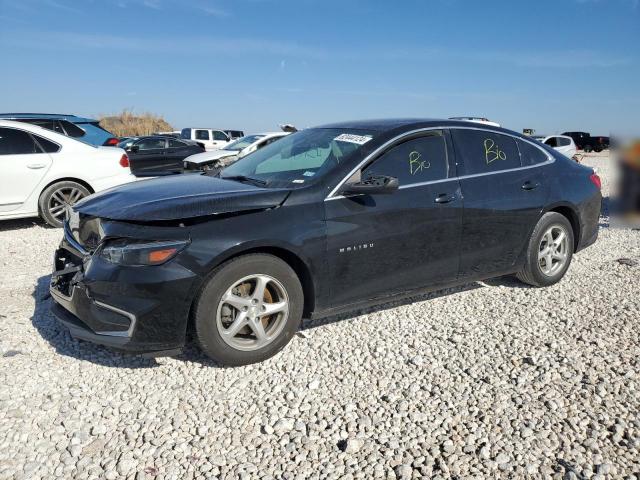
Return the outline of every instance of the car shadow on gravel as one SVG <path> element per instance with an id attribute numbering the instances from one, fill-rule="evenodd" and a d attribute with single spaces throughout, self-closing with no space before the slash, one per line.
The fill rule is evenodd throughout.
<path id="1" fill-rule="evenodd" d="M 65 327 L 61 325 L 49 311 L 51 302 L 49 290 L 50 275 L 40 277 L 32 294 L 35 300 L 36 308 L 30 320 L 42 337 L 54 347 L 57 353 L 104 366 L 120 368 L 152 368 L 160 365 L 155 359 L 120 353 L 104 347 L 80 340 L 73 339 Z M 300 331 L 305 331 L 357 317 L 404 306 L 414 303 L 427 301 L 488 286 L 503 286 L 511 288 L 534 288 L 520 282 L 512 277 L 500 277 L 482 282 L 473 282 L 459 286 L 431 292 L 413 295 L 366 308 L 316 319 L 304 319 Z M 197 346 L 192 334 L 188 331 L 186 344 L 183 353 L 175 357 L 180 360 L 197 363 L 203 366 L 218 368 L 233 368 L 220 365 L 203 354 Z"/>
<path id="2" fill-rule="evenodd" d="M 72 338 L 67 329 L 57 321 L 50 311 L 51 301 L 49 290 L 50 274 L 39 278 L 32 294 L 35 300 L 35 309 L 31 317 L 31 322 L 41 336 L 55 349 L 58 354 L 108 367 L 140 369 L 138 368 L 152 368 L 159 365 L 155 359 L 122 354 L 98 345 Z"/>
<path id="3" fill-rule="evenodd" d="M 10 220 L 4 220 L 0 222 L 0 232 L 17 230 L 29 228 L 36 226 L 47 228 L 53 228 L 46 224 L 43 220 L 37 217 L 32 218 Z"/>

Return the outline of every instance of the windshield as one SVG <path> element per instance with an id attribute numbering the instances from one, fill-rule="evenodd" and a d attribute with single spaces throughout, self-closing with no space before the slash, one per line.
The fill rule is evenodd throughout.
<path id="1" fill-rule="evenodd" d="M 256 141 L 264 137 L 264 135 L 248 135 L 226 145 L 222 150 L 241 150 L 247 147 Z"/>
<path id="2" fill-rule="evenodd" d="M 274 187 L 299 187 L 320 177 L 340 163 L 350 155 L 362 148 L 363 145 L 373 138 L 374 132 L 367 130 L 338 128 L 326 129 L 319 128 L 303 130 L 285 137 L 247 156 L 226 168 L 220 174 L 220 178 L 228 178 L 232 177 L 257 180 L 267 186 Z"/>

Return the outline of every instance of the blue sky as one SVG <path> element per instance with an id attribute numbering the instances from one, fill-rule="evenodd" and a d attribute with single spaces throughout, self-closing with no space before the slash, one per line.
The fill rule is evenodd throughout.
<path id="1" fill-rule="evenodd" d="M 636 132 L 640 99 L 640 7 L 637 0 L 411 0 L 214 0 L 0 0 L 0 46 L 2 53 L 0 104 L 1 111 L 31 111 L 69 113 L 94 116 L 127 108 L 161 114 L 175 127 L 202 126 L 243 129 L 247 132 L 277 129 L 277 124 L 287 122 L 303 127 L 339 120 L 386 117 L 443 117 L 463 115 L 484 115 L 512 129 L 535 128 L 540 134 L 583 129 L 599 135 L 612 131 Z"/>

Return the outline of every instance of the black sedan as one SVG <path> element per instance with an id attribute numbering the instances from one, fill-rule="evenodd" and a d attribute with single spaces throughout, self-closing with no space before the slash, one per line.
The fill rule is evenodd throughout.
<path id="1" fill-rule="evenodd" d="M 178 139 L 166 136 L 147 136 L 136 139 L 129 144 L 124 145 L 128 155 L 132 173 L 138 177 L 149 176 L 167 175 L 182 172 L 184 158 L 204 151 L 204 147 L 200 144 L 189 140 Z"/>
<path id="2" fill-rule="evenodd" d="M 129 184 L 85 199 L 73 208 L 57 253 L 51 283 L 54 315 L 70 329 L 72 336 L 131 352 L 157 355 L 178 353 L 184 345 L 187 329 L 190 324 L 202 349 L 221 364 L 238 365 L 264 360 L 282 349 L 295 333 L 303 317 L 328 315 L 435 289 L 513 273 L 530 285 L 542 287 L 558 283 L 569 267 L 573 254 L 596 241 L 601 199 L 599 178 L 593 171 L 520 134 L 499 128 L 458 121 L 389 120 L 335 124 L 296 132 L 234 163 L 216 176 L 204 174 L 183 175 Z"/>

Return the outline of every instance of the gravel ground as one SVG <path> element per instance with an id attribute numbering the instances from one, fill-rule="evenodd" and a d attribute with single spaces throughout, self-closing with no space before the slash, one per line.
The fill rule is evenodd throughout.
<path id="1" fill-rule="evenodd" d="M 31 221 L 4 222 L 0 227 L 0 427 L 0 479 L 79 478 L 83 479 L 326 478 L 640 478 L 640 336 L 640 267 L 618 263 L 621 256 L 640 262 L 640 232 L 608 227 L 608 219 L 603 216 L 599 242 L 576 256 L 564 281 L 548 289 L 532 289 L 506 277 L 415 298 L 413 302 L 305 324 L 304 329 L 281 354 L 262 364 L 230 369 L 216 367 L 191 346 L 182 357 L 155 359 L 122 356 L 92 344 L 75 341 L 50 317 L 47 287 L 52 255 L 61 233 Z M 599 168 L 606 195 L 610 174 L 607 157 L 591 156 L 584 162 Z"/>

